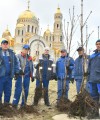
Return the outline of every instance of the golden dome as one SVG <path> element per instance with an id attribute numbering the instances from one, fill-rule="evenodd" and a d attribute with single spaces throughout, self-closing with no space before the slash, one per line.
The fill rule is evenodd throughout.
<path id="1" fill-rule="evenodd" d="M 26 10 L 20 14 L 19 19 L 35 19 L 33 18 L 37 19 L 35 14 L 29 10 Z"/>
<path id="2" fill-rule="evenodd" d="M 45 30 L 44 34 L 51 34 L 51 32 L 49 28 L 49 24 L 48 27 L 46 31 Z"/>
<path id="3" fill-rule="evenodd" d="M 16 27 L 19 28 L 25 27 L 24 26 L 24 24 L 17 24 Z"/>
<path id="4" fill-rule="evenodd" d="M 59 6 L 56 11 L 56 13 L 61 13 Z"/>
<path id="5" fill-rule="evenodd" d="M 51 32 L 48 28 L 45 32 L 46 34 L 50 34 Z"/>
<path id="6" fill-rule="evenodd" d="M 11 34 L 9 30 L 7 29 L 3 32 L 2 37 L 6 38 L 4 37 L 8 36 L 11 36 Z"/>

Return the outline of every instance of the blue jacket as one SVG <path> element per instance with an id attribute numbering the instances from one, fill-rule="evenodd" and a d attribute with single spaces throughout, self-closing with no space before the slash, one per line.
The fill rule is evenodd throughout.
<path id="1" fill-rule="evenodd" d="M 74 60 L 70 57 L 61 57 L 57 60 L 56 65 L 56 74 L 58 79 L 64 79 L 66 77 L 69 79 L 72 78 L 72 71 L 74 67 Z M 66 74 L 66 67 L 69 66 L 69 68 Z M 67 75 L 68 76 L 66 76 L 66 75 Z"/>
<path id="2" fill-rule="evenodd" d="M 11 67 L 10 68 L 11 70 L 10 70 L 10 77 L 13 78 L 15 73 L 19 73 L 19 67 L 18 67 L 18 59 L 16 58 L 15 53 L 10 49 L 7 50 L 9 52 L 9 63 Z M 7 72 L 6 65 L 5 65 L 5 61 L 4 61 L 3 54 L 2 54 L 2 48 L 0 47 L 0 77 L 6 76 L 6 72 Z M 7 65 L 8 63 L 6 63 Z M 7 61 L 6 62 L 7 62 Z"/>
<path id="3" fill-rule="evenodd" d="M 33 76 L 34 69 L 33 66 L 32 57 L 27 54 L 27 57 L 25 57 L 20 54 L 18 54 L 17 57 L 19 61 L 19 65 L 20 69 L 24 69 L 22 67 L 25 67 L 24 70 L 25 75 L 30 75 L 31 79 Z M 24 65 L 25 66 L 23 66 L 23 65 Z"/>
<path id="4" fill-rule="evenodd" d="M 97 50 L 93 51 L 96 52 L 90 56 L 89 64 L 88 69 L 89 74 L 88 79 L 89 82 L 98 83 L 100 83 L 100 51 L 98 54 Z"/>
<path id="5" fill-rule="evenodd" d="M 40 72 L 42 76 L 42 80 L 45 80 L 43 79 L 47 80 L 51 80 L 53 75 L 53 66 L 52 66 L 54 61 L 53 60 L 53 59 L 49 54 L 48 57 L 43 54 L 42 55 L 39 59 L 37 66 L 35 67 L 36 69 L 36 79 L 40 80 Z M 40 66 L 42 69 L 39 71 Z"/>
<path id="6" fill-rule="evenodd" d="M 82 79 L 83 77 L 83 57 L 80 58 L 79 56 L 77 59 L 76 57 L 74 68 L 72 73 L 72 77 L 73 75 L 75 79 Z"/>

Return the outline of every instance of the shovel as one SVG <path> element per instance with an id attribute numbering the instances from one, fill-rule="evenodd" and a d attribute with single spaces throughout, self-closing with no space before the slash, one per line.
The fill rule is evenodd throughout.
<path id="1" fill-rule="evenodd" d="M 22 100 L 24 100 L 24 104 L 26 105 L 25 95 L 24 90 L 23 81 L 24 83 L 24 75 L 22 75 Z"/>

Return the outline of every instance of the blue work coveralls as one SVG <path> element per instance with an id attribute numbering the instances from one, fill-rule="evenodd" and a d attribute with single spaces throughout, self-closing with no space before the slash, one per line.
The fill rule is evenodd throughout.
<path id="1" fill-rule="evenodd" d="M 36 67 L 36 87 L 37 89 L 40 85 L 40 73 L 42 77 L 43 88 L 47 89 L 46 90 L 46 94 L 44 98 L 45 105 L 47 103 L 49 103 L 48 89 L 49 85 L 49 80 L 53 79 L 52 78 L 53 72 L 53 67 L 52 66 L 53 62 L 53 58 L 48 54 L 47 56 L 43 54 L 42 55 L 39 59 L 38 64 Z M 39 68 L 42 67 L 41 71 L 39 73 Z"/>
<path id="2" fill-rule="evenodd" d="M 79 93 L 80 91 L 80 90 L 82 82 L 84 72 L 83 71 L 83 63 L 84 65 L 83 61 L 83 57 L 78 57 L 75 61 L 75 63 L 73 71 L 74 75 L 73 75 L 76 82 L 77 95 Z"/>
<path id="3" fill-rule="evenodd" d="M 84 67 L 83 69 L 84 64 L 84 60 L 83 56 L 78 56 L 80 57 L 76 58 L 73 71 L 72 74 L 72 75 L 74 78 L 76 82 L 77 95 L 80 91 L 80 90 L 82 83 L 84 72 Z M 87 81 L 86 85 L 86 89 L 89 93 L 89 85 Z M 88 67 L 88 62 L 89 56 L 87 56 L 87 65 Z"/>
<path id="4" fill-rule="evenodd" d="M 56 65 L 56 73 L 58 80 L 57 85 L 58 83 L 58 89 L 57 87 L 58 91 L 58 93 L 57 91 L 58 96 L 57 100 L 59 101 L 63 94 L 64 84 L 64 79 L 66 79 L 66 92 L 64 93 L 66 97 L 67 98 L 68 98 L 69 84 L 70 80 L 72 77 L 72 71 L 74 67 L 74 60 L 70 57 L 61 57 L 57 60 Z M 68 70 L 67 71 L 66 73 L 66 67 L 69 66 Z"/>
<path id="5" fill-rule="evenodd" d="M 16 57 L 14 52 L 10 49 L 9 49 L 4 52 L 1 47 L 0 50 L 0 100 L 2 103 L 2 95 L 4 91 L 4 103 L 9 103 L 10 101 L 12 86 L 12 80 L 14 76 L 14 74 L 19 72 L 18 61 Z"/>
<path id="6" fill-rule="evenodd" d="M 25 57 L 20 54 L 16 57 L 18 57 L 20 63 L 20 67 L 22 70 L 22 67 L 21 67 L 24 62 L 25 62 L 24 66 L 25 64 L 24 72 L 24 76 L 20 76 L 18 78 L 16 81 L 15 86 L 15 91 L 13 101 L 13 105 L 16 105 L 17 106 L 19 102 L 22 91 L 24 92 L 24 97 L 22 94 L 22 101 L 21 106 L 23 106 L 27 101 L 28 94 L 29 90 L 30 81 L 30 77 L 32 77 L 33 73 L 33 66 L 32 59 L 29 58 L 31 58 L 28 54 L 27 57 Z M 21 78 L 23 77 L 23 79 Z"/>
<path id="7" fill-rule="evenodd" d="M 88 72 L 89 74 L 88 79 L 90 86 L 90 94 L 93 98 L 93 99 L 98 101 L 99 100 L 100 90 L 100 52 L 97 51 L 97 50 L 93 51 L 96 52 L 90 56 L 89 64 L 88 68 Z"/>

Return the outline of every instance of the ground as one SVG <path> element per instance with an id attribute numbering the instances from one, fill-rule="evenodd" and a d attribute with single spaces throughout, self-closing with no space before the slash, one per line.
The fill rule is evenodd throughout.
<path id="1" fill-rule="evenodd" d="M 74 120 L 77 118 L 70 118 L 64 113 L 58 111 L 55 106 L 56 105 L 57 91 L 57 82 L 53 80 L 51 82 L 50 80 L 49 91 L 49 95 L 51 106 L 49 107 L 45 106 L 44 103 L 43 99 L 40 101 L 38 106 L 34 108 L 38 111 L 39 114 L 34 113 L 30 114 L 25 114 L 24 116 L 18 115 L 16 118 L 16 116 L 12 118 L 0 118 L 0 120 L 62 120 L 60 119 L 67 120 Z M 27 104 L 31 105 L 33 101 L 34 92 L 35 86 L 35 82 L 32 83 L 31 81 L 30 86 L 29 95 Z M 75 82 L 74 84 L 70 83 L 69 98 L 70 100 L 74 100 L 76 93 Z M 11 102 L 12 102 L 14 91 L 14 86 L 15 82 L 13 79 L 13 84 L 12 93 Z M 56 115 L 60 115 L 58 114 L 63 114 L 65 115 L 55 116 Z M 79 118 L 76 119 L 79 120 Z"/>

